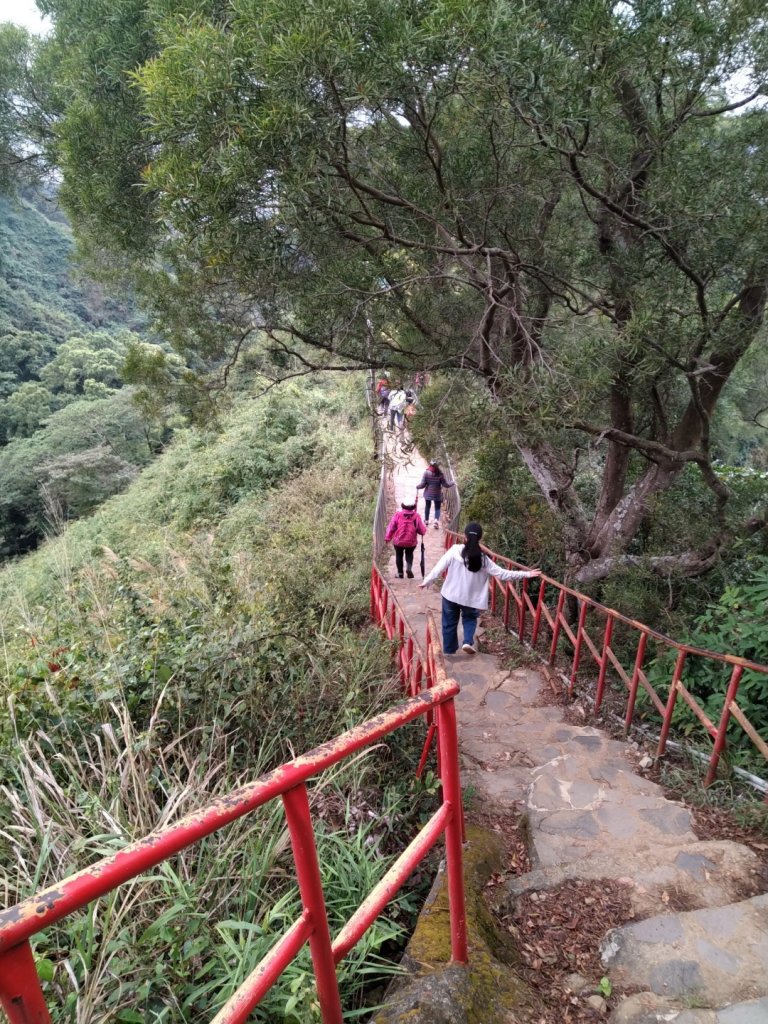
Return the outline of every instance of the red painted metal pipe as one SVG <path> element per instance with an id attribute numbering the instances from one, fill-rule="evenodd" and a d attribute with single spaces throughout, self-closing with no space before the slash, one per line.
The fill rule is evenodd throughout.
<path id="1" fill-rule="evenodd" d="M 424 770 L 434 737 L 437 728 L 434 722 L 429 725 L 422 752 L 415 775 L 417 779 L 421 779 Z"/>
<path id="2" fill-rule="evenodd" d="M 443 803 L 429 821 L 393 864 L 385 875 L 338 934 L 332 945 L 335 963 L 341 961 L 357 943 L 385 907 L 394 897 L 432 847 L 436 844 L 454 813 L 449 803 Z"/>
<path id="3" fill-rule="evenodd" d="M 254 1009 L 261 1001 L 286 968 L 296 957 L 308 938 L 312 930 L 311 915 L 306 911 L 276 943 L 270 951 L 214 1018 L 211 1024 L 245 1024 Z"/>
<path id="4" fill-rule="evenodd" d="M 664 716 L 657 749 L 657 757 L 661 756 L 665 753 L 666 745 L 669 733 L 677 695 L 677 683 L 681 678 L 687 652 L 684 650 L 679 650 L 674 669 Z"/>
<path id="5" fill-rule="evenodd" d="M 719 723 L 714 746 L 710 761 L 707 775 L 705 781 L 705 786 L 709 786 L 715 779 L 719 762 L 726 745 L 728 723 L 731 716 L 731 704 L 736 698 L 744 669 L 740 666 L 734 666 L 731 674 Z"/>
<path id="6" fill-rule="evenodd" d="M 518 611 L 518 639 L 520 643 L 524 643 L 526 620 L 526 599 L 528 592 L 529 580 L 525 577 L 522 581 L 521 599 Z"/>
<path id="7" fill-rule="evenodd" d="M 745 669 L 768 675 L 768 665 L 753 662 L 737 655 L 727 654 L 696 647 L 678 642 L 664 634 L 652 629 L 638 620 L 633 619 L 605 606 L 594 600 L 587 595 L 548 576 L 543 575 L 539 578 L 542 584 L 549 584 L 580 601 L 585 601 L 595 610 L 611 616 L 617 621 L 622 622 L 639 631 L 646 631 L 651 638 L 677 650 L 684 650 L 689 654 L 705 657 L 733 665 L 739 665 Z M 484 545 L 480 545 L 484 552 L 496 560 L 505 562 L 509 567 L 520 569 L 530 568 L 521 563 L 501 555 Z"/>
<path id="8" fill-rule="evenodd" d="M 609 615 L 606 621 L 604 633 L 603 646 L 597 685 L 595 703 L 595 714 L 599 711 L 603 700 L 608 661 L 608 653 L 610 649 L 614 619 Z"/>
<path id="9" fill-rule="evenodd" d="M 625 735 L 629 731 L 632 721 L 636 699 L 637 692 L 648 639 L 648 634 L 642 631 L 638 644 L 629 691 L 628 701 L 624 729 Z"/>
<path id="10" fill-rule="evenodd" d="M 576 639 L 573 658 L 568 692 L 569 696 L 572 696 L 579 666 L 583 641 L 583 635 L 588 607 L 587 602 L 582 602 L 579 612 Z"/>
<path id="11" fill-rule="evenodd" d="M 531 646 L 535 647 L 537 642 L 544 601 L 544 596 L 546 587 L 546 583 L 544 577 L 540 577 L 540 583 L 539 592 L 532 630 Z"/>
<path id="12" fill-rule="evenodd" d="M 293 851 L 295 867 L 304 910 L 310 915 L 313 925 L 309 938 L 309 942 L 323 1024 L 342 1024 L 343 1016 L 327 917 L 310 807 L 305 783 L 282 794 Z"/>
<path id="13" fill-rule="evenodd" d="M 43 995 L 31 947 L 28 941 L 24 941 L 17 945 L 4 951 L 0 956 L 0 1003 L 8 1019 L 9 1024 L 51 1024 L 51 1019 Z"/>
<path id="14" fill-rule="evenodd" d="M 140 874 L 195 842 L 253 810 L 403 725 L 429 712 L 440 703 L 453 697 L 460 691 L 457 683 L 449 681 L 428 690 L 280 767 L 212 804 L 186 816 L 177 823 L 160 830 L 6 910 L 0 912 L 0 952 L 9 949 L 124 882 Z"/>
<path id="15" fill-rule="evenodd" d="M 446 826 L 446 868 L 448 876 L 448 890 L 450 914 L 452 960 L 467 964 L 468 958 L 463 868 L 463 810 L 459 768 L 458 743 L 455 705 L 452 700 L 438 707 L 438 735 L 443 793 L 444 800 L 454 808 L 454 813 Z"/>
<path id="16" fill-rule="evenodd" d="M 562 614 L 565 598 L 565 592 L 561 589 L 558 598 L 552 633 L 552 638 L 549 659 L 549 664 L 554 664 L 557 652 L 557 647 L 562 621 Z"/>

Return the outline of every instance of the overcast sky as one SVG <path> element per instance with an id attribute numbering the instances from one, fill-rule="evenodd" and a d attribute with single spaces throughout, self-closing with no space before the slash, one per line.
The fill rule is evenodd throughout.
<path id="1" fill-rule="evenodd" d="M 10 21 L 23 26 L 36 33 L 45 33 L 50 27 L 50 19 L 43 20 L 33 0 L 4 0 L 0 6 L 0 21 Z"/>

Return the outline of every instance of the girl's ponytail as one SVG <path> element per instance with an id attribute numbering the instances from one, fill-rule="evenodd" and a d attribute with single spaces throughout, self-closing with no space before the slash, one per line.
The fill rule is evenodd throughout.
<path id="1" fill-rule="evenodd" d="M 482 567 L 484 563 L 484 555 L 481 549 L 480 542 L 483 533 L 482 528 L 478 523 L 473 522 L 468 524 L 465 530 L 466 541 L 461 553 L 463 562 L 468 571 L 473 572 L 478 572 Z"/>

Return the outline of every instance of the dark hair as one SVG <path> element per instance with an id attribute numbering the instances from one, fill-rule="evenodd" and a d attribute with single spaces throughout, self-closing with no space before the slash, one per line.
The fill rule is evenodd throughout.
<path id="1" fill-rule="evenodd" d="M 465 566 L 470 572 L 478 572 L 482 567 L 484 563 L 484 555 L 480 546 L 480 541 L 483 534 L 482 528 L 477 522 L 470 522 L 465 529 L 466 543 L 462 549 L 461 555 Z"/>
<path id="2" fill-rule="evenodd" d="M 411 511 L 415 509 L 416 505 L 413 503 L 402 502 L 400 507 L 404 510 L 408 510 Z"/>
<path id="3" fill-rule="evenodd" d="M 442 472 L 439 463 L 433 460 L 428 468 L 431 468 L 434 473 L 439 474 Z"/>

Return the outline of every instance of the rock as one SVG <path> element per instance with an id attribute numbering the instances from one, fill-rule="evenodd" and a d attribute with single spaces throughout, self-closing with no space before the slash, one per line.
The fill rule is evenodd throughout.
<path id="1" fill-rule="evenodd" d="M 709 1010 L 690 1011 L 681 1007 L 679 1003 L 650 992 L 645 992 L 632 995 L 621 1000 L 614 1010 L 610 1018 L 611 1024 L 716 1024 L 714 1013 Z"/>
<path id="2" fill-rule="evenodd" d="M 639 767 L 642 769 L 648 769 L 652 767 L 654 763 L 653 758 L 646 754 L 641 759 L 639 762 Z"/>
<path id="3" fill-rule="evenodd" d="M 606 1001 L 601 995 L 590 995 L 586 1000 L 586 1004 L 598 1012 L 604 1014 L 607 1012 L 608 1008 Z"/>
<path id="4" fill-rule="evenodd" d="M 511 904 L 517 896 L 534 889 L 540 891 L 554 888 L 571 879 L 589 879 L 612 878 L 622 883 L 631 882 L 628 892 L 636 918 L 653 916 L 666 909 L 663 894 L 674 892 L 680 905 L 693 909 L 705 906 L 720 906 L 737 901 L 758 889 L 759 857 L 747 848 L 733 842 L 709 840 L 691 843 L 680 847 L 648 846 L 637 851 L 625 852 L 618 859 L 610 849 L 552 868 L 540 869 L 509 879 L 506 885 Z"/>
<path id="5" fill-rule="evenodd" d="M 740 999 L 768 996 L 768 894 L 725 906 L 653 917 L 615 929 L 608 934 L 602 946 L 603 961 L 615 986 L 638 988 L 681 1001 L 695 999 L 700 1006 L 723 1007 Z"/>
<path id="6" fill-rule="evenodd" d="M 580 994 L 586 990 L 592 987 L 589 981 L 579 973 L 571 973 L 564 979 L 564 983 L 567 989 L 576 994 Z"/>
<path id="7" fill-rule="evenodd" d="M 385 998 L 385 1005 L 374 1015 L 374 1024 L 473 1024 L 479 1021 L 509 1024 L 519 1021 L 521 1009 L 530 1004 L 532 996 L 515 969 L 517 952 L 509 935 L 499 931 L 486 905 L 483 893 L 490 876 L 503 870 L 505 863 L 504 843 L 500 836 L 469 824 L 464 856 L 469 965 L 451 964 L 450 934 L 447 878 L 444 870 L 438 874 L 401 962 L 405 973 L 395 979 Z"/>

